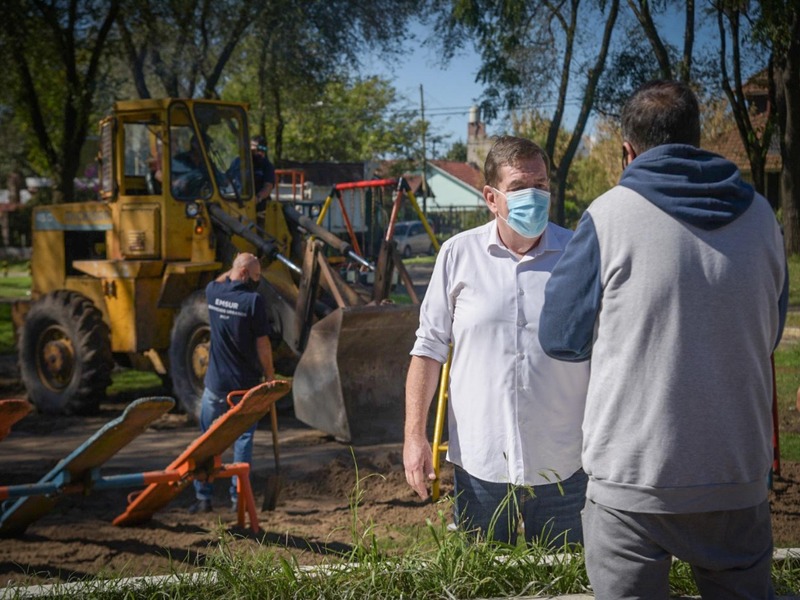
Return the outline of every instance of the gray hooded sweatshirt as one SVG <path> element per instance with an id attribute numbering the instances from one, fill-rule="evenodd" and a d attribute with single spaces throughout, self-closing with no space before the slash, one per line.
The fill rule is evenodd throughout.
<path id="1" fill-rule="evenodd" d="M 649 513 L 688 513 L 739 509 L 756 505 L 767 499 L 767 481 L 772 459 L 771 443 L 773 378 L 770 357 L 782 334 L 788 295 L 787 269 L 781 231 L 768 202 L 741 179 L 736 166 L 721 157 L 688 145 L 663 145 L 641 154 L 625 170 L 618 186 L 596 199 L 586 211 L 547 285 L 538 336 L 546 354 L 563 361 L 593 361 L 583 424 L 582 464 L 590 479 L 587 496 L 596 503 L 620 510 Z"/>

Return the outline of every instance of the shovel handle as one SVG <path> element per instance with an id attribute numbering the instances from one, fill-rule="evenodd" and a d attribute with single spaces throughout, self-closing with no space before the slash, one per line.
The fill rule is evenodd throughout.
<path id="1" fill-rule="evenodd" d="M 274 403 L 270 408 L 270 417 L 272 437 L 274 457 L 275 463 L 276 473 L 279 472 L 279 453 L 278 430 L 277 411 Z"/>

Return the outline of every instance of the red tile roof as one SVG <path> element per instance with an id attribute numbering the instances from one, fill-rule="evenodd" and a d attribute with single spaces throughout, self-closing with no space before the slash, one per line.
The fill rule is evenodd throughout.
<path id="1" fill-rule="evenodd" d="M 730 128 L 716 138 L 704 144 L 706 149 L 721 155 L 735 163 L 741 171 L 749 173 L 751 169 L 749 159 L 735 123 L 731 120 Z M 781 167 L 781 159 L 777 132 L 773 132 L 770 149 L 767 154 L 765 166 L 766 171 L 779 171 Z M 760 136 L 766 122 L 766 113 L 751 115 L 751 121 L 756 132 Z"/>
<path id="2" fill-rule="evenodd" d="M 723 156 L 735 163 L 740 170 L 745 173 L 750 173 L 751 169 L 749 159 L 735 122 L 731 116 L 729 129 L 703 145 L 705 148 Z M 749 78 L 743 87 L 744 94 L 751 102 L 758 97 L 763 98 L 767 94 L 768 82 L 768 76 L 767 69 L 763 69 Z M 768 172 L 780 171 L 782 163 L 779 144 L 778 132 L 774 131 L 771 138 L 770 147 L 766 156 L 765 169 Z M 750 115 L 751 123 L 756 134 L 760 140 L 767 121 L 767 112 L 759 112 Z M 751 104 L 752 109 L 758 104 Z"/>
<path id="3" fill-rule="evenodd" d="M 457 161 L 439 160 L 431 160 L 428 162 L 440 169 L 456 179 L 479 191 L 482 191 L 484 183 L 483 175 L 476 165 L 470 163 Z M 380 166 L 376 171 L 377 175 L 383 176 L 391 171 L 391 167 L 398 161 L 383 161 Z M 412 175 L 408 174 L 402 175 L 409 183 L 414 190 L 421 184 L 421 176 L 417 174 Z"/>
<path id="4" fill-rule="evenodd" d="M 483 173 L 473 164 L 464 162 L 440 160 L 432 160 L 431 163 L 440 169 L 463 182 L 478 190 L 482 190 L 484 183 Z"/>

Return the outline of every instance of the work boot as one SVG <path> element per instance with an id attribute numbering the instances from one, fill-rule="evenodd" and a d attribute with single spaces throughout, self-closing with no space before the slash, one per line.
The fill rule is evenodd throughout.
<path id="1" fill-rule="evenodd" d="M 210 499 L 197 499 L 188 509 L 189 514 L 203 513 L 207 513 L 211 512 L 213 508 L 212 503 Z"/>

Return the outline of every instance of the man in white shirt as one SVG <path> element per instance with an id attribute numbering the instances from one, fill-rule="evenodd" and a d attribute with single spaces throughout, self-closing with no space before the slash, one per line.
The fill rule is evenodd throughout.
<path id="1" fill-rule="evenodd" d="M 436 477 L 432 467 L 432 450 L 426 434 L 427 416 L 451 342 L 453 346 L 448 405 L 448 458 L 455 468 L 455 518 L 459 527 L 499 541 L 515 544 L 519 513 L 523 519 L 526 542 L 535 539 L 547 544 L 582 543 L 581 510 L 585 502 L 586 476 L 581 469 L 581 426 L 590 365 L 559 362 L 545 355 L 538 342 L 538 325 L 545 285 L 573 232 L 548 222 L 549 200 L 549 159 L 542 149 L 531 141 L 505 135 L 497 139 L 486 157 L 484 199 L 496 219 L 485 225 L 459 234 L 443 243 L 420 311 L 420 324 L 407 377 L 404 460 L 407 482 L 424 499 L 428 497 L 427 484 Z"/>

